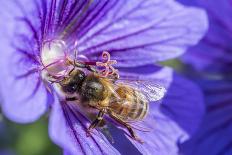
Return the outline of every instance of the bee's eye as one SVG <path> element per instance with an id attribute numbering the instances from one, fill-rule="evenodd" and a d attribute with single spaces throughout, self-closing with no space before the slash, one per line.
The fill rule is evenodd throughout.
<path id="1" fill-rule="evenodd" d="M 67 93 L 75 93 L 77 90 L 78 89 L 78 85 L 75 83 L 68 83 L 70 84 L 64 85 L 62 87 L 63 91 Z"/>
<path id="2" fill-rule="evenodd" d="M 77 82 L 75 83 L 81 83 L 85 78 L 85 73 L 83 71 L 77 70 L 74 72 L 73 73 L 73 80 Z"/>
<path id="3" fill-rule="evenodd" d="M 70 86 L 70 91 L 76 91 L 77 90 L 77 86 L 78 85 L 74 84 Z"/>
<path id="4" fill-rule="evenodd" d="M 67 93 L 71 93 L 70 94 L 77 92 L 82 83 L 85 78 L 85 76 L 84 72 L 83 72 L 79 70 L 75 70 L 71 72 L 70 76 L 69 76 L 63 80 L 60 84 L 62 86 L 62 90 Z"/>

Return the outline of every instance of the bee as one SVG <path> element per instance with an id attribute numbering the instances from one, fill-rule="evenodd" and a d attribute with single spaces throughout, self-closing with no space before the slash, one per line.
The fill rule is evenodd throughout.
<path id="1" fill-rule="evenodd" d="M 82 107 L 95 109 L 99 112 L 96 117 L 87 129 L 87 135 L 89 135 L 92 130 L 101 124 L 104 124 L 103 116 L 106 114 L 115 121 L 126 128 L 133 139 L 142 142 L 136 135 L 132 127 L 128 122 L 133 121 L 139 121 L 145 118 L 149 111 L 149 102 L 159 100 L 164 96 L 165 92 L 164 88 L 152 82 L 146 81 L 128 80 L 120 78 L 117 70 L 112 65 L 116 64 L 117 60 L 111 60 L 109 52 L 103 52 L 102 54 L 103 62 L 97 62 L 92 65 L 88 62 L 77 61 L 77 49 L 76 51 L 77 42 L 74 46 L 74 60 L 70 59 L 66 52 L 66 44 L 61 40 L 52 40 L 44 43 L 42 55 L 43 68 L 42 69 L 47 90 L 51 91 L 49 85 L 48 87 L 46 82 L 55 83 L 64 95 L 66 101 L 79 101 Z M 103 70 L 99 70 L 99 67 L 104 68 Z"/>
<path id="2" fill-rule="evenodd" d="M 92 122 L 87 131 L 88 134 L 90 134 L 91 130 L 98 126 L 103 121 L 103 117 L 105 114 L 124 127 L 129 131 L 131 137 L 135 140 L 142 142 L 136 135 L 133 129 L 127 121 L 136 121 L 143 120 L 146 116 L 149 110 L 149 102 L 153 101 L 157 101 L 163 97 L 165 93 L 165 89 L 153 83 L 149 82 L 131 81 L 114 78 L 104 77 L 98 74 L 94 73 L 87 74 L 80 69 L 74 69 L 70 71 L 69 75 L 59 82 L 60 87 L 63 92 L 69 96 L 76 94 L 78 94 L 73 97 L 66 97 L 66 101 L 72 101 L 79 100 L 79 102 L 83 106 L 96 109 L 99 111 L 95 120 Z"/>

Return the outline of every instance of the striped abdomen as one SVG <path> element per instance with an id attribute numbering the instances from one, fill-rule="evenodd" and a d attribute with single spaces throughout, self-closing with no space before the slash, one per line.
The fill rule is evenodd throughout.
<path id="1" fill-rule="evenodd" d="M 116 92 L 118 96 L 117 98 L 115 97 L 110 104 L 110 106 L 113 112 L 124 119 L 129 120 L 140 120 L 144 118 L 148 112 L 149 104 L 147 100 L 144 95 L 140 92 L 128 86 L 119 86 L 119 87 L 116 91 Z"/>

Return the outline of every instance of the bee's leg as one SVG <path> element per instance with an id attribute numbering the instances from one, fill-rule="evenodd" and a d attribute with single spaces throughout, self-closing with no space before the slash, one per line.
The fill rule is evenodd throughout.
<path id="1" fill-rule="evenodd" d="M 131 126 L 127 123 L 125 122 L 121 119 L 115 115 L 110 112 L 109 114 L 110 116 L 111 117 L 120 124 L 125 127 L 126 127 L 132 138 L 137 141 L 141 143 L 143 143 L 143 141 L 137 137 L 134 131 Z"/>
<path id="2" fill-rule="evenodd" d="M 66 99 L 64 100 L 69 101 L 74 101 L 79 100 L 75 97 L 66 97 Z"/>
<path id="3" fill-rule="evenodd" d="M 111 74 L 113 75 L 109 75 L 108 78 L 112 80 L 113 84 L 114 83 L 119 79 L 119 75 L 117 74 Z"/>
<path id="4" fill-rule="evenodd" d="M 100 110 L 97 116 L 97 117 L 91 124 L 88 128 L 87 131 L 87 135 L 88 137 L 92 129 L 94 129 L 96 127 L 102 122 L 104 114 L 105 114 L 106 110 L 105 109 L 101 109 L 103 110 Z"/>
<path id="5" fill-rule="evenodd" d="M 114 139 L 109 130 L 109 128 L 106 124 L 105 126 L 101 127 L 102 132 L 106 137 L 112 144 L 114 143 Z M 103 119 L 102 121 L 104 121 Z"/>
<path id="6" fill-rule="evenodd" d="M 75 62 L 74 66 L 75 65 L 77 67 L 81 68 L 85 68 L 92 72 L 97 72 L 97 70 L 93 67 L 90 65 L 84 64 L 79 62 Z"/>
<path id="7" fill-rule="evenodd" d="M 68 75 L 70 76 L 71 74 L 75 69 L 75 67 L 74 67 L 69 71 Z"/>

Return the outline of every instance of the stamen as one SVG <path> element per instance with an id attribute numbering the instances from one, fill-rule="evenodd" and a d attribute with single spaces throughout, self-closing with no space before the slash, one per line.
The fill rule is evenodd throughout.
<path id="1" fill-rule="evenodd" d="M 65 60 L 67 56 L 67 50 L 66 43 L 62 40 L 50 39 L 43 41 L 43 47 L 41 53 L 41 61 L 44 66 L 48 66 L 47 65 L 52 63 L 58 60 Z"/>
<path id="2" fill-rule="evenodd" d="M 107 51 L 104 51 L 102 54 L 103 62 L 96 62 L 96 66 L 100 67 L 104 67 L 104 69 L 99 72 L 101 76 L 106 77 L 110 75 L 113 75 L 117 77 L 117 78 L 119 77 L 118 70 L 113 67 L 112 65 L 117 64 L 117 61 L 115 60 L 111 60 L 110 55 Z"/>
<path id="3" fill-rule="evenodd" d="M 43 42 L 43 47 L 41 53 L 41 66 L 40 71 L 46 70 L 47 77 L 46 75 L 45 78 L 54 78 L 55 80 L 56 81 L 63 78 L 67 73 L 69 69 L 69 67 L 67 64 L 67 56 L 68 50 L 66 46 L 66 43 L 62 40 L 52 39 L 48 39 Z M 48 81 L 52 81 L 50 80 L 48 79 Z"/>
<path id="4" fill-rule="evenodd" d="M 53 67 L 51 66 L 56 65 L 65 63 L 67 63 L 63 61 L 65 60 L 58 60 L 45 66 L 42 66 L 42 68 L 40 68 L 40 71 L 46 70 L 49 74 L 50 75 L 55 77 L 64 76 L 64 73 L 62 73 L 62 74 L 58 72 L 59 73 L 54 73 L 50 71 L 49 72 L 49 67 Z M 69 69 L 67 66 L 66 68 L 62 71 L 66 73 Z"/>
<path id="5" fill-rule="evenodd" d="M 50 39 L 48 39 L 44 41 L 43 44 L 44 45 L 48 44 L 50 51 L 51 49 L 51 45 L 54 44 L 61 45 L 61 46 L 64 50 L 66 46 L 66 43 L 62 40 Z"/>

